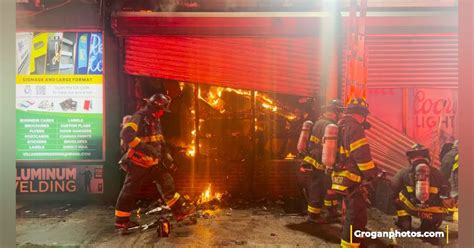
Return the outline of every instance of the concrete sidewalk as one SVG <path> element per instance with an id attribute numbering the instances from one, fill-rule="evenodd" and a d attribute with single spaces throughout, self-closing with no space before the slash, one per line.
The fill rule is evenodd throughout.
<path id="1" fill-rule="evenodd" d="M 157 238 L 155 229 L 123 236 L 116 233 L 113 226 L 114 208 L 94 205 L 87 205 L 64 217 L 34 218 L 17 218 L 17 246 L 22 247 L 142 247 L 200 247 L 219 246 L 266 247 L 339 247 L 340 224 L 324 225 L 319 226 L 306 223 L 303 216 L 293 216 L 277 214 L 271 211 L 260 209 L 233 210 L 227 209 L 210 211 L 208 218 L 198 218 L 198 223 L 194 225 L 183 225 L 172 222 L 171 236 L 167 238 Z M 370 212 L 369 229 L 377 231 L 386 231 L 393 227 L 392 216 L 385 215 L 373 208 Z M 434 247 L 430 244 L 414 238 L 405 238 L 396 240 L 404 247 Z M 443 247 L 457 247 L 457 224 L 449 223 L 450 237 L 449 245 Z M 387 239 L 381 239 L 370 243 L 369 247 L 383 247 L 391 241 Z M 150 216 L 144 216 L 141 220 L 150 220 Z"/>

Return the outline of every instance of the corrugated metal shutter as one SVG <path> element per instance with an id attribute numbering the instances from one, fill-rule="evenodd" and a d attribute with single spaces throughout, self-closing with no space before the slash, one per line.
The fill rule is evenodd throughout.
<path id="1" fill-rule="evenodd" d="M 372 124 L 372 128 L 366 132 L 371 149 L 371 154 L 377 166 L 382 169 L 386 170 L 389 177 L 391 177 L 404 168 L 408 166 L 408 161 L 406 157 L 405 152 L 410 149 L 415 142 L 411 139 L 378 118 L 373 116 L 369 115 L 367 120 Z M 437 155 L 433 156 L 433 166 L 439 167 L 440 163 Z"/>
<path id="2" fill-rule="evenodd" d="M 368 49 L 368 80 L 367 85 L 372 88 L 405 87 L 423 87 L 454 88 L 458 88 L 458 35 L 454 33 L 443 33 L 441 34 L 386 34 L 368 35 L 366 38 L 366 45 Z"/>
<path id="3" fill-rule="evenodd" d="M 134 75 L 142 75 L 182 81 L 218 85 L 228 87 L 306 96 L 314 96 L 319 90 L 319 47 L 318 40 L 313 37 L 293 37 L 289 38 L 277 37 L 214 37 L 152 36 L 138 37 L 132 36 L 126 38 L 126 49 L 125 72 Z"/>

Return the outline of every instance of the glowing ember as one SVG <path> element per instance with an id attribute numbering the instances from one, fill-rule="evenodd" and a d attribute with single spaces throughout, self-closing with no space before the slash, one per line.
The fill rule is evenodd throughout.
<path id="1" fill-rule="evenodd" d="M 194 145 L 193 145 L 189 147 L 188 147 L 186 151 L 186 155 L 190 157 L 194 157 L 196 152 L 195 149 Z"/>
<path id="2" fill-rule="evenodd" d="M 140 211 L 141 213 L 141 208 L 140 208 L 136 211 L 136 215 L 139 220 L 141 217 Z"/>
<path id="3" fill-rule="evenodd" d="M 296 158 L 297 157 L 290 152 L 285 158 L 287 160 L 292 160 Z"/>
<path id="4" fill-rule="evenodd" d="M 211 88 L 206 95 L 208 95 L 206 97 L 202 97 L 200 93 L 200 91 L 198 97 L 203 101 L 221 113 L 223 113 L 225 112 L 224 103 L 220 97 L 222 94 L 223 89 L 222 88 L 218 88 L 214 90 L 217 92 L 215 94 L 213 91 L 214 89 L 212 88 Z"/>
<path id="5" fill-rule="evenodd" d="M 200 199 L 198 200 L 198 204 L 202 204 L 210 201 L 215 199 L 219 201 L 222 199 L 222 193 L 214 193 L 214 196 L 212 193 L 211 188 L 211 184 L 209 184 L 208 188 L 202 193 Z"/>
<path id="6" fill-rule="evenodd" d="M 240 95 L 249 96 L 251 95 L 251 91 L 247 91 L 238 89 L 226 88 L 226 91 L 229 92 L 233 92 Z"/>

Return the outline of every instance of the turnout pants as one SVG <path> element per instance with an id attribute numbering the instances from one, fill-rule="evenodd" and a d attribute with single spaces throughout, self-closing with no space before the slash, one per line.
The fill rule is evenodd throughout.
<path id="1" fill-rule="evenodd" d="M 425 212 L 421 210 L 420 211 L 408 210 L 400 203 L 396 203 L 397 213 L 397 225 L 401 228 L 407 230 L 412 230 L 412 216 L 420 218 L 421 222 L 420 229 L 423 231 L 433 231 L 438 229 L 442 222 L 444 218 L 445 214 Z M 433 207 L 437 207 L 441 208 L 443 206 L 431 206 Z"/>
<path id="2" fill-rule="evenodd" d="M 359 247 L 361 240 L 353 235 L 356 230 L 364 231 L 366 227 L 367 223 L 367 203 L 364 194 L 360 189 L 357 192 L 350 196 L 344 197 L 344 202 L 346 209 L 344 218 L 344 222 L 342 230 L 342 234 L 341 247 Z M 352 224 L 352 243 L 350 243 L 351 239 L 351 226 Z M 351 194 L 351 191 L 348 192 Z"/>
<path id="3" fill-rule="evenodd" d="M 300 184 L 300 186 L 304 191 L 306 196 L 308 204 L 307 209 L 307 213 L 315 217 L 319 217 L 323 205 L 330 211 L 336 210 L 337 206 L 337 197 L 334 191 L 331 190 L 331 177 L 320 170 L 312 169 L 314 170 L 304 170 L 300 169 L 298 176 Z"/>
<path id="4" fill-rule="evenodd" d="M 117 222 L 124 222 L 129 220 L 132 211 L 136 206 L 137 198 L 136 198 L 142 187 L 143 182 L 148 181 L 149 178 L 161 186 L 162 196 L 169 207 L 173 206 L 179 198 L 179 194 L 175 190 L 174 180 L 170 173 L 164 169 L 159 165 L 155 165 L 149 168 L 145 168 L 131 163 L 129 163 L 125 180 L 122 188 L 117 200 L 115 214 Z"/>

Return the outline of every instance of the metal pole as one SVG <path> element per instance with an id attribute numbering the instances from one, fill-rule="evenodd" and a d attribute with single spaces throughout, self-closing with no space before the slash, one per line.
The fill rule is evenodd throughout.
<path id="1" fill-rule="evenodd" d="M 256 98 L 255 91 L 252 91 L 251 94 L 251 145 L 252 147 L 250 156 L 249 167 L 249 184 L 248 182 L 249 192 L 250 192 L 254 193 L 254 189 L 253 186 L 255 170 L 256 162 L 256 132 L 255 128 L 256 124 L 255 118 L 256 120 Z"/>

